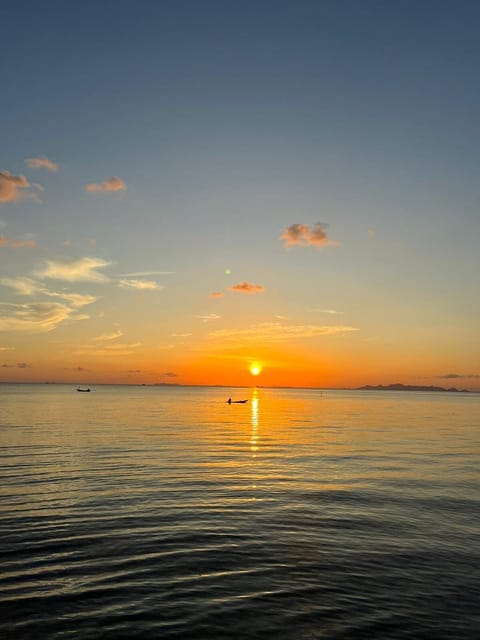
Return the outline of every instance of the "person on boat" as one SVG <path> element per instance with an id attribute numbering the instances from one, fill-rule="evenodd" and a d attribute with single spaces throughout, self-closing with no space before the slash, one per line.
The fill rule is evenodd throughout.
<path id="1" fill-rule="evenodd" d="M 231 397 L 229 397 L 227 401 L 228 404 L 231 404 L 232 402 Z"/>

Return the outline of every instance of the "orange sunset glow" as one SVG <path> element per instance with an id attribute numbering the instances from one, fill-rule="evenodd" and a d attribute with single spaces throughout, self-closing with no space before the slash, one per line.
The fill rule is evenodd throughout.
<path id="1" fill-rule="evenodd" d="M 293 61 L 283 34 L 272 51 L 267 47 L 270 18 L 253 38 L 254 48 L 223 36 L 197 48 L 195 19 L 190 36 L 138 36 L 151 23 L 146 18 L 125 48 L 108 29 L 109 46 L 92 34 L 90 55 L 102 64 L 93 75 L 89 59 L 77 54 L 69 35 L 61 52 L 52 53 L 56 76 L 43 93 L 32 88 L 31 102 L 22 94 L 9 106 L 8 125 L 2 132 L 0 182 L 0 382 L 70 382 L 196 385 L 236 385 L 342 387 L 399 383 L 480 389 L 478 322 L 480 306 L 475 275 L 479 272 L 477 186 L 467 153 L 451 161 L 451 148 L 467 148 L 474 138 L 464 114 L 477 102 L 454 91 L 443 94 L 446 79 L 428 73 L 425 81 L 439 87 L 431 92 L 401 74 L 391 74 L 382 53 L 359 59 L 354 82 L 339 81 L 358 49 L 299 34 Z M 13 87 L 22 73 L 37 81 L 45 72 L 34 47 L 17 52 L 26 59 L 21 72 L 11 69 Z M 147 3 L 154 28 L 171 10 L 161 3 Z M 359 78 L 382 78 L 380 94 L 370 93 Z M 452 140 L 446 122 L 458 127 Z M 325 3 L 311 3 L 314 14 Z M 28 128 L 24 111 L 29 104 Z"/>

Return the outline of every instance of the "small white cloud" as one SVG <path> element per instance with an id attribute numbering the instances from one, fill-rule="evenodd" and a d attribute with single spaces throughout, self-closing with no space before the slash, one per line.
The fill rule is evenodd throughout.
<path id="1" fill-rule="evenodd" d="M 84 257 L 70 262 L 61 262 L 50 260 L 46 262 L 46 268 L 36 273 L 38 277 L 58 280 L 70 282 L 79 282 L 83 281 L 100 283 L 109 281 L 108 277 L 102 273 L 98 272 L 98 269 L 104 268 L 110 265 L 110 262 L 97 258 Z"/>
<path id="2" fill-rule="evenodd" d="M 332 309 L 321 309 L 313 308 L 309 310 L 310 312 L 321 313 L 332 315 L 342 315 L 345 313 L 342 311 L 340 311 Z"/>
<path id="3" fill-rule="evenodd" d="M 208 322 L 217 320 L 221 318 L 221 316 L 217 314 L 213 314 L 199 315 L 195 316 L 203 322 Z"/>
<path id="4" fill-rule="evenodd" d="M 102 334 L 92 339 L 95 341 L 97 341 L 101 342 L 114 340 L 124 335 L 122 331 L 118 330 L 119 331 L 111 332 L 113 333 Z"/>
<path id="5" fill-rule="evenodd" d="M 164 288 L 164 286 L 159 284 L 154 281 L 149 280 L 127 279 L 121 279 L 118 284 L 119 287 L 126 288 L 130 288 L 140 290 L 159 290 Z"/>

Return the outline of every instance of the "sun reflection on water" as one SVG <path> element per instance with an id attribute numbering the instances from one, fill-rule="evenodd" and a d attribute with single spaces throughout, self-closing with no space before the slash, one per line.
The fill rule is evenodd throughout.
<path id="1" fill-rule="evenodd" d="M 259 449 L 258 442 L 258 435 L 259 413 L 259 405 L 258 390 L 254 389 L 251 401 L 251 430 L 250 445 L 250 449 L 254 457 L 256 457 L 256 453 Z"/>

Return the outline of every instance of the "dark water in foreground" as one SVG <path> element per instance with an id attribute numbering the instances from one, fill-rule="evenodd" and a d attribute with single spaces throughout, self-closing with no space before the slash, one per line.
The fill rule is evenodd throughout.
<path id="1" fill-rule="evenodd" d="M 7 639 L 173 638 L 196 639 L 442 639 L 480 639 L 480 493 L 479 488 L 480 396 L 463 394 L 310 391 L 103 387 L 90 394 L 77 394 L 71 386 L 0 386 L 0 564 L 0 637 Z M 247 405 L 226 405 L 227 395 L 250 398 Z"/>

